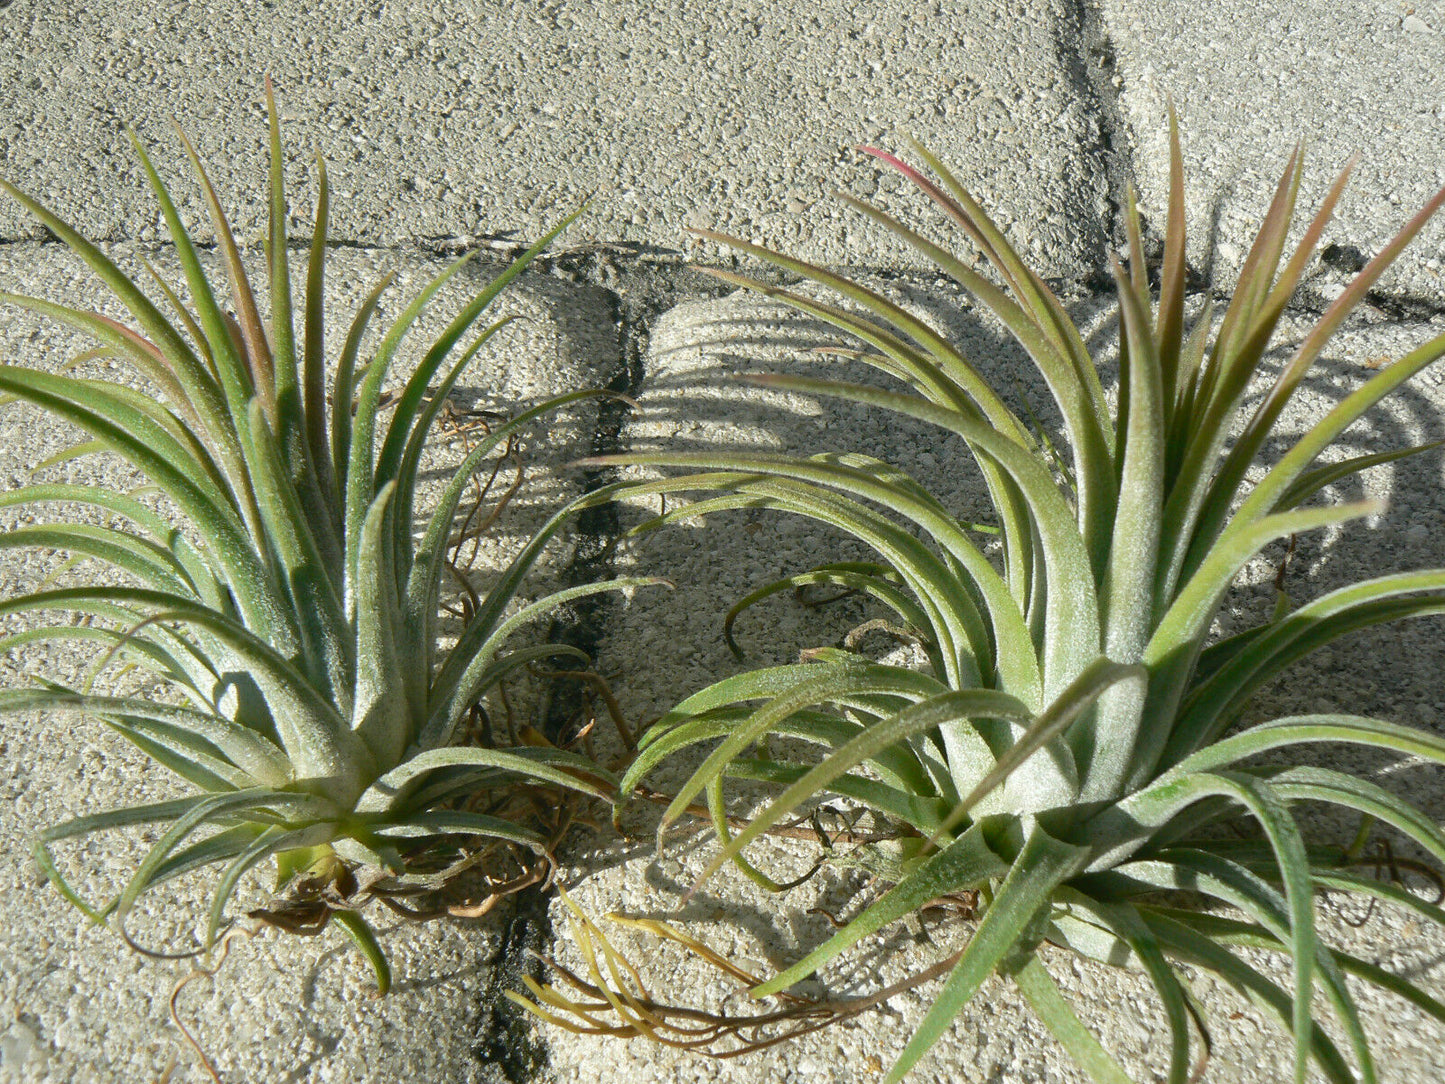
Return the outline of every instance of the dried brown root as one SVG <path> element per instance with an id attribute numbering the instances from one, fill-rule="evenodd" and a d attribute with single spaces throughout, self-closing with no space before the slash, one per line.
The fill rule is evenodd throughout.
<path id="1" fill-rule="evenodd" d="M 771 827 L 762 834 L 772 838 L 801 839 L 820 843 L 828 850 L 837 843 L 855 844 L 873 844 L 917 837 L 917 832 L 906 826 L 868 832 L 859 831 L 838 811 L 826 805 L 786 823 Z M 673 800 L 671 795 L 639 785 L 633 791 L 632 797 L 667 806 Z M 830 837 L 816 820 L 819 814 L 837 815 L 844 824 L 844 828 Z M 704 804 L 696 803 L 684 808 L 683 813 L 694 820 L 712 823 L 712 814 Z M 742 830 L 752 822 L 746 817 L 728 816 L 727 823 L 730 828 Z"/>
<path id="2" fill-rule="evenodd" d="M 506 898 L 533 886 L 549 887 L 556 873 L 555 850 L 574 821 L 574 799 L 556 788 L 520 784 L 505 788 L 499 799 L 477 794 L 466 807 L 515 822 L 528 822 L 541 827 L 546 841 L 540 852 L 509 841 L 494 840 L 478 843 L 473 836 L 435 841 L 404 857 L 402 875 L 379 869 L 358 870 L 338 858 L 287 883 L 281 896 L 264 907 L 249 911 L 249 917 L 298 935 L 313 936 L 323 932 L 337 912 L 358 912 L 375 900 L 395 914 L 420 922 L 441 917 L 482 917 Z"/>
<path id="3" fill-rule="evenodd" d="M 550 958 L 541 958 L 559 977 L 566 988 L 523 977 L 532 1000 L 512 991 L 505 996 L 541 1019 L 571 1032 L 628 1038 L 640 1036 L 666 1046 L 724 1060 L 754 1052 L 840 1022 L 876 1008 L 898 994 L 949 973 L 960 957 L 962 950 L 920 972 L 872 994 L 850 999 L 814 999 L 784 992 L 771 999 L 783 1007 L 750 1014 L 719 1013 L 661 1002 L 653 997 L 634 966 L 612 943 L 560 887 L 557 892 L 572 914 L 572 936 L 586 964 L 586 978 Z M 656 919 L 635 919 L 613 914 L 607 917 L 613 922 L 680 945 L 689 953 L 748 989 L 763 981 L 678 929 Z"/>
<path id="4" fill-rule="evenodd" d="M 566 670 L 545 670 L 535 667 L 535 672 L 541 677 L 552 680 L 573 680 L 585 684 L 594 695 L 602 700 L 610 718 L 628 753 L 634 753 L 637 748 L 637 735 L 626 719 L 620 704 L 606 678 L 601 674 L 594 671 Z M 578 732 L 578 739 L 584 739 L 593 726 L 590 722 Z"/>
<path id="5" fill-rule="evenodd" d="M 219 941 L 214 956 L 208 966 L 194 968 L 174 985 L 169 1001 L 169 1010 L 172 1021 L 187 1043 L 196 1054 L 206 1072 L 216 1084 L 222 1084 L 220 1075 L 196 1036 L 182 1019 L 179 1006 L 179 998 L 184 989 L 198 979 L 214 977 L 225 963 L 233 941 L 238 938 L 248 939 L 259 933 L 259 928 L 244 928 L 236 927 L 226 932 Z M 173 1055 L 162 1077 L 162 1081 L 169 1080 L 175 1066 L 175 1060 Z"/>
<path id="6" fill-rule="evenodd" d="M 895 625 L 882 618 L 876 618 L 856 626 L 845 635 L 842 645 L 845 650 L 857 653 L 864 639 L 872 632 L 882 632 L 901 644 L 907 646 L 924 646 L 925 639 L 913 630 Z"/>
<path id="7" fill-rule="evenodd" d="M 1435 890 L 1435 898 L 1429 902 L 1438 907 L 1445 902 L 1445 878 L 1439 869 L 1427 863 L 1397 856 L 1388 838 L 1382 837 L 1375 841 L 1374 856 L 1356 855 L 1347 850 L 1345 858 L 1348 864 L 1358 867 L 1372 867 L 1372 875 L 1377 880 L 1385 880 L 1401 888 L 1410 888 L 1404 874 L 1408 871 L 1428 881 Z M 1342 922 L 1353 928 L 1361 928 L 1368 923 L 1375 913 L 1377 899 L 1371 897 L 1362 916 L 1357 919 L 1342 916 Z M 1368 824 L 1361 830 L 1368 831 Z"/>

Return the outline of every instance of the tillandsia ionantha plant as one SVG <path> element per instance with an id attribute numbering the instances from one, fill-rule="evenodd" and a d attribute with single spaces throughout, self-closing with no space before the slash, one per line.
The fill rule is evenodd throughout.
<path id="1" fill-rule="evenodd" d="M 368 957 L 383 992 L 390 981 L 386 958 L 358 908 L 372 897 L 391 904 L 440 889 L 470 868 L 473 911 L 517 885 L 549 877 L 551 848 L 566 822 L 567 795 L 610 796 L 615 778 L 587 757 L 526 736 L 505 741 L 485 726 L 485 699 L 523 668 L 550 657 L 577 671 L 589 666 L 583 651 L 562 645 L 504 646 L 513 633 L 567 601 L 617 584 L 573 586 L 527 603 L 518 591 L 571 512 L 559 510 L 480 594 L 468 586 L 461 622 L 448 626 L 439 607 L 457 547 L 478 525 L 465 517 L 479 477 L 516 436 L 561 407 L 598 393 L 579 389 L 525 410 L 476 440 L 419 526 L 419 474 L 428 437 L 461 373 L 507 319 L 478 327 L 489 305 L 572 219 L 562 222 L 461 308 L 397 389 L 385 388 L 392 361 L 416 319 L 469 258 L 453 262 L 409 303 L 367 356 L 362 347 L 390 274 L 377 285 L 354 316 L 331 378 L 323 348 L 323 299 L 329 194 L 323 162 L 299 338 L 293 320 L 279 121 L 269 82 L 270 131 L 267 322 L 201 160 L 181 133 L 211 216 L 229 281 L 231 312 L 213 290 L 175 205 L 137 138 L 131 136 L 170 232 L 191 302 L 153 274 L 174 316 L 167 317 L 96 245 L 7 182 L 1 186 L 96 272 L 133 317 L 136 327 L 47 300 L 5 293 L 0 299 L 84 331 L 149 382 L 150 388 L 0 365 L 0 390 L 76 425 L 91 436 L 72 453 L 113 452 L 137 468 L 177 515 L 174 522 L 137 494 L 79 485 L 35 484 L 0 495 L 3 507 L 76 502 L 126 522 L 124 528 L 69 521 L 19 527 L 0 536 L 3 548 L 49 547 L 106 563 L 129 583 L 47 589 L 0 601 L 0 614 L 63 612 L 93 620 L 33 628 L 8 638 L 5 647 L 71 639 L 97 646 L 101 656 L 80 689 L 49 682 L 0 692 L 0 711 L 81 712 L 101 720 L 196 788 L 192 796 L 82 817 L 44 831 L 34 853 L 52 883 L 91 918 L 119 928 L 141 894 L 187 871 L 220 867 L 200 946 L 213 946 L 241 876 L 274 857 L 281 896 L 258 916 L 299 932 L 316 932 L 334 917 Z M 83 901 L 61 876 L 49 848 L 62 839 L 154 823 L 163 830 L 120 893 L 98 908 Z M 177 694 L 163 699 L 102 694 L 92 684 L 113 659 L 148 671 Z M 486 741 L 462 744 L 478 728 Z"/>
<path id="2" fill-rule="evenodd" d="M 648 731 L 621 785 L 625 795 L 662 761 L 699 742 L 717 742 L 665 811 L 659 835 L 705 795 L 723 845 L 703 878 L 730 860 L 766 885 L 744 855 L 749 844 L 819 797 L 854 802 L 904 830 L 900 850 L 872 860 L 887 890 L 819 947 L 751 991 L 781 995 L 872 933 L 939 900 L 968 900 L 979 921 L 887 1080 L 901 1080 L 995 971 L 1012 979 L 1048 1028 L 1096 1080 L 1129 1079 L 1079 1019 L 1035 951 L 1046 941 L 1098 961 L 1141 968 L 1157 992 L 1170 1026 L 1168 1081 L 1189 1080 L 1194 1031 L 1208 1050 L 1207 1027 L 1181 964 L 1215 974 L 1279 1017 L 1292 1034 L 1297 1081 L 1313 1062 L 1329 1081 L 1375 1080 L 1375 1066 L 1347 978 L 1377 985 L 1444 1021 L 1445 1006 L 1408 980 L 1321 943 L 1313 903 L 1326 890 L 1390 902 L 1445 926 L 1445 911 L 1397 883 L 1365 875 L 1367 841 L 1378 823 L 1445 861 L 1445 833 L 1420 810 L 1366 778 L 1276 757 L 1315 743 L 1343 743 L 1445 763 L 1445 739 L 1405 725 L 1346 714 L 1293 715 L 1234 729 L 1256 689 L 1295 661 L 1353 630 L 1394 619 L 1445 612 L 1445 570 L 1386 575 L 1328 593 L 1236 636 L 1210 636 L 1233 579 L 1271 542 L 1359 519 L 1379 504 L 1316 502 L 1332 483 L 1418 448 L 1321 461 L 1339 435 L 1445 350 L 1440 336 L 1369 377 L 1270 463 L 1260 459 L 1284 407 L 1343 320 L 1445 199 L 1443 190 L 1384 247 L 1311 327 L 1252 411 L 1245 396 L 1340 196 L 1348 167 L 1285 259 L 1302 166 L 1294 152 L 1222 316 L 1186 305 L 1183 165 L 1172 117 L 1170 193 L 1157 300 L 1148 280 L 1140 220 L 1131 194 L 1127 208 L 1128 263 L 1113 262 L 1120 320 L 1118 405 L 1111 406 L 1083 338 L 1060 303 L 942 163 L 918 146 L 936 181 L 892 155 L 866 149 L 925 196 L 990 263 L 996 280 L 872 204 L 842 197 L 959 283 L 1006 327 L 1044 377 L 1062 422 L 1062 447 L 1033 432 L 943 335 L 881 294 L 822 268 L 719 233 L 705 236 L 843 296 L 842 305 L 722 270 L 717 278 L 779 300 L 864 341 L 855 356 L 907 386 L 906 392 L 779 375 L 751 378 L 761 386 L 842 398 L 931 424 L 962 439 L 987 484 L 1000 543 L 994 554 L 917 479 L 865 455 L 636 452 L 604 462 L 701 471 L 635 483 L 632 495 L 693 493 L 697 499 L 637 528 L 728 509 L 767 507 L 825 522 L 870 546 L 877 561 L 830 564 L 754 592 L 729 615 L 786 586 L 825 583 L 869 595 L 922 645 L 927 664 L 912 670 L 832 647 L 812 650 L 803 662 L 733 675 L 684 700 Z M 554 1010 L 578 1008 L 594 1028 L 612 1004 L 630 1029 L 686 1043 L 703 1025 L 635 994 L 607 990 L 595 965 L 582 1002 L 553 988 L 534 988 Z M 1358 838 L 1341 847 L 1307 843 L 1295 817 L 1300 803 L 1326 803 L 1362 815 Z M 737 832 L 724 800 L 729 777 L 776 783 L 782 791 Z M 1240 945 L 1285 953 L 1294 978 L 1283 986 L 1230 949 Z M 1334 1009 L 1355 1066 L 1315 1019 L 1315 993 Z M 770 753 L 777 735 L 820 746 L 817 759 Z M 1247 839 L 1220 829 L 1245 816 L 1263 833 Z M 1200 908 L 1201 900 L 1238 909 L 1233 919 Z"/>

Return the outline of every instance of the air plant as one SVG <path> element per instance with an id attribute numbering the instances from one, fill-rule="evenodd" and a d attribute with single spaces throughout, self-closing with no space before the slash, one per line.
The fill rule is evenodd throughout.
<path id="1" fill-rule="evenodd" d="M 175 205 L 137 138 L 130 135 L 167 224 L 191 301 L 151 272 L 174 315 L 166 316 L 97 246 L 10 183 L 0 185 L 93 269 L 130 313 L 136 327 L 52 301 L 6 293 L 0 299 L 83 331 L 150 383 L 148 388 L 0 365 L 0 390 L 78 426 L 91 437 L 73 453 L 113 452 L 141 471 L 175 514 L 174 520 L 137 495 L 78 485 L 34 484 L 0 496 L 3 507 L 80 504 L 125 522 L 123 528 L 65 521 L 16 528 L 0 536 L 3 548 L 51 547 L 107 564 L 126 582 L 46 589 L 0 601 L 0 614 L 65 613 L 90 619 L 33 628 L 2 641 L 5 647 L 75 639 L 103 653 L 80 689 L 42 680 L 36 687 L 0 691 L 0 711 L 79 712 L 100 720 L 196 788 L 188 797 L 80 817 L 43 832 L 34 853 L 53 885 L 92 920 L 120 928 L 141 895 L 181 873 L 220 867 L 199 947 L 214 945 L 242 875 L 274 857 L 280 900 L 259 915 L 289 929 L 315 932 L 334 917 L 365 953 L 384 992 L 390 979 L 385 956 L 358 908 L 372 897 L 389 902 L 443 888 L 459 874 L 491 861 L 475 911 L 503 892 L 550 875 L 550 850 L 565 823 L 566 795 L 608 798 L 616 778 L 589 758 L 534 737 L 462 745 L 489 696 L 544 658 L 587 670 L 586 653 L 565 645 L 504 646 L 518 630 L 572 599 L 621 586 L 620 581 L 570 587 L 530 602 L 518 597 L 526 578 L 572 513 L 562 508 L 531 538 L 481 595 L 469 586 L 462 622 L 446 623 L 439 607 L 456 543 L 468 534 L 461 512 L 479 473 L 519 435 L 558 409 L 600 393 L 580 390 L 528 408 L 474 441 L 431 509 L 420 508 L 419 472 L 430 432 L 463 370 L 508 319 L 475 330 L 490 304 L 576 215 L 559 224 L 460 309 L 398 389 L 384 389 L 397 350 L 434 295 L 470 261 L 464 256 L 430 281 L 366 355 L 367 330 L 391 275 L 373 289 L 353 319 L 331 377 L 323 347 L 323 300 L 329 194 L 323 162 L 299 339 L 294 325 L 278 118 L 269 83 L 269 321 L 264 321 L 234 237 L 195 149 L 180 133 L 210 212 L 231 292 L 231 313 L 213 290 Z M 50 848 L 59 841 L 150 823 L 163 829 L 118 895 L 98 907 L 84 901 L 60 875 Z M 157 699 L 98 692 L 94 681 L 113 659 L 155 675 L 176 695 Z"/>
<path id="2" fill-rule="evenodd" d="M 1060 445 L 1029 427 L 942 334 L 884 296 L 839 274 L 717 232 L 701 235 L 841 295 L 842 303 L 719 269 L 712 275 L 823 320 L 866 344 L 843 352 L 900 381 L 907 392 L 775 374 L 749 378 L 756 385 L 853 401 L 933 425 L 961 439 L 986 484 L 998 533 L 993 551 L 915 478 L 864 454 L 635 453 L 591 462 L 700 471 L 633 483 L 632 497 L 690 492 L 695 498 L 636 529 L 731 508 L 769 508 L 822 521 L 869 546 L 876 560 L 830 564 L 754 592 L 728 616 L 785 587 L 826 583 L 871 597 L 920 643 L 927 662 L 911 669 L 833 647 L 810 650 L 801 662 L 733 675 L 682 701 L 649 730 L 621 785 L 626 795 L 659 763 L 700 742 L 716 742 L 665 811 L 658 838 L 704 794 L 723 845 L 702 878 L 730 861 L 765 886 L 773 882 L 744 855 L 749 844 L 819 798 L 856 802 L 909 835 L 896 853 L 873 859 L 885 892 L 823 944 L 752 990 L 757 997 L 785 992 L 873 933 L 940 898 L 972 893 L 979 921 L 887 1080 L 900 1081 L 995 972 L 1010 978 L 1074 1059 L 1100 1082 L 1128 1078 L 1071 1008 L 1035 951 L 1046 941 L 1097 961 L 1141 969 L 1156 990 L 1171 1029 L 1168 1081 L 1189 1080 L 1194 1032 L 1209 1038 L 1182 964 L 1216 975 L 1280 1018 L 1293 1037 L 1297 1081 L 1313 1062 L 1329 1081 L 1352 1081 L 1351 1063 L 1314 1017 L 1316 992 L 1335 1010 L 1361 1079 L 1375 1080 L 1375 1065 L 1346 976 L 1379 986 L 1444 1021 L 1445 1006 L 1408 980 L 1321 943 L 1314 898 L 1327 890 L 1395 904 L 1436 925 L 1445 912 L 1400 884 L 1365 875 L 1372 825 L 1382 825 L 1445 861 L 1445 833 L 1420 810 L 1370 780 L 1288 757 L 1312 743 L 1340 743 L 1445 763 L 1445 739 L 1404 725 L 1342 713 L 1292 716 L 1236 728 L 1255 691 L 1289 665 L 1349 632 L 1386 621 L 1445 612 L 1445 570 L 1390 574 L 1338 589 L 1226 639 L 1210 632 L 1233 580 L 1270 543 L 1377 513 L 1379 503 L 1317 501 L 1332 483 L 1421 449 L 1394 450 L 1320 462 L 1342 432 L 1445 351 L 1443 335 L 1370 376 L 1272 462 L 1259 462 L 1283 409 L 1336 330 L 1442 203 L 1443 190 L 1390 241 L 1316 321 L 1252 411 L 1245 397 L 1350 173 L 1342 172 L 1288 260 L 1283 260 L 1303 165 L 1295 150 L 1223 314 L 1186 304 L 1183 162 L 1172 117 L 1170 192 L 1157 301 L 1147 275 L 1142 226 L 1132 193 L 1127 204 L 1128 265 L 1113 261 L 1120 320 L 1117 406 L 1109 405 L 1096 363 L 1063 307 L 941 161 L 915 146 L 937 181 L 888 153 L 864 150 L 905 178 L 955 225 L 992 267 L 996 280 L 873 204 L 842 197 L 963 286 L 1020 344 L 1048 385 L 1065 437 Z M 1295 810 L 1309 801 L 1361 814 L 1360 835 L 1347 847 L 1307 843 Z M 782 791 L 734 833 L 725 800 L 732 777 L 776 784 Z M 1289 958 L 1293 983 L 1279 984 L 1229 947 L 1273 949 Z M 1220 828 L 1248 817 L 1263 834 L 1246 840 Z M 1200 901 L 1237 909 L 1236 919 L 1201 910 Z M 800 740 L 822 750 L 814 761 L 795 753 Z"/>

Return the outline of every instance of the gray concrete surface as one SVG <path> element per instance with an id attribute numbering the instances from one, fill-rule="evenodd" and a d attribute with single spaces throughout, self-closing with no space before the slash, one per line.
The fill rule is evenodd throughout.
<path id="1" fill-rule="evenodd" d="M 1113 49 L 1120 110 L 1135 145 L 1134 169 L 1145 205 L 1160 210 L 1166 202 L 1169 155 L 1165 104 L 1172 94 L 1180 117 L 1190 198 L 1191 257 L 1203 269 L 1209 261 L 1208 242 L 1213 230 L 1215 280 L 1226 286 L 1238 271 L 1295 142 L 1306 141 L 1306 162 L 1300 197 L 1301 211 L 1311 213 L 1351 155 L 1361 158 L 1324 242 L 1340 249 L 1320 288 L 1337 292 L 1362 256 L 1369 259 L 1445 181 L 1445 2 L 1376 3 L 1371 0 L 1278 0 L 1266 5 L 1240 0 L 1198 4 L 1102 0 L 1103 23 Z M 1436 219 L 1385 282 L 1387 289 L 1438 305 L 1445 297 L 1445 220 Z"/>
<path id="2" fill-rule="evenodd" d="M 877 173 L 849 149 L 860 142 L 916 136 L 956 163 L 964 177 L 996 198 L 1000 214 L 1047 274 L 1072 276 L 1099 266 L 1106 183 L 1097 153 L 1101 130 L 1082 88 L 1076 17 L 1066 0 L 1026 0 L 1003 9 L 973 0 L 961 8 L 824 0 L 799 8 L 699 0 L 661 6 L 641 0 L 532 0 L 517 4 L 463 0 L 339 9 L 328 3 L 195 5 L 183 0 L 101 11 L 77 0 L 47 5 L 21 0 L 0 12 L 0 131 L 3 172 L 100 236 L 147 238 L 155 224 L 146 204 L 129 197 L 143 182 L 120 128 L 126 122 L 170 147 L 169 115 L 182 120 L 229 198 L 250 190 L 261 160 L 260 82 L 266 72 L 275 79 L 291 124 L 288 144 L 298 165 L 322 152 L 345 199 L 336 235 L 380 245 L 538 233 L 595 190 L 599 198 L 586 226 L 597 240 L 671 250 L 685 248 L 684 227 L 721 226 L 836 263 L 895 261 L 897 247 L 823 198 L 838 182 L 861 181 L 866 193 Z M 36 236 L 8 207 L 0 207 L 0 237 Z M 245 200 L 238 229 L 258 231 L 261 206 Z"/>
<path id="3" fill-rule="evenodd" d="M 137 126 L 200 238 L 210 232 L 167 120 L 174 114 L 194 139 L 246 245 L 264 228 L 262 76 L 276 79 L 299 238 L 308 234 L 314 152 L 328 159 L 333 186 L 334 298 L 344 310 L 390 265 L 415 289 L 443 249 L 508 246 L 533 237 L 595 190 L 594 206 L 563 240 L 555 278 L 535 274 L 508 303 L 529 314 L 465 391 L 505 403 L 628 371 L 646 406 L 621 439 L 638 444 L 714 441 L 802 450 L 849 445 L 893 457 L 966 509 L 980 496 L 932 437 L 854 411 L 716 384 L 724 372 L 790 363 L 819 330 L 752 302 L 722 300 L 679 259 L 727 260 L 683 231 L 712 225 L 869 275 L 955 334 L 1010 389 L 1019 360 L 995 330 L 957 313 L 954 294 L 918 269 L 914 257 L 826 195 L 837 185 L 910 216 L 922 205 L 850 148 L 917 135 L 952 163 L 1039 271 L 1057 280 L 1098 348 L 1108 350 L 1111 317 L 1097 275 L 1120 228 L 1117 197 L 1132 179 L 1153 227 L 1162 223 L 1167 160 L 1163 101 L 1172 93 L 1183 121 L 1194 265 L 1226 294 L 1293 140 L 1310 143 L 1301 207 L 1309 210 L 1348 155 L 1363 152 L 1355 182 L 1298 301 L 1314 309 L 1445 179 L 1440 57 L 1445 51 L 1443 0 L 1173 4 L 1112 0 L 963 0 L 959 3 L 683 3 L 444 0 L 369 4 L 158 1 L 126 12 L 68 0 L 0 0 L 0 172 L 99 238 L 149 248 L 164 239 L 122 126 Z M 537 915 L 474 924 L 387 928 L 399 986 L 383 1003 L 339 935 L 306 941 L 270 935 L 238 945 L 216 983 L 187 987 L 182 1011 L 227 1080 L 876 1081 L 926 1007 L 926 990 L 801 1044 L 730 1062 L 519 1026 L 495 1010 L 523 944 L 548 947 Z M 0 722 L 0 901 L 0 1081 L 193 1081 L 207 1078 L 167 1016 L 166 999 L 185 966 L 144 961 L 86 922 L 45 885 L 25 853 L 36 828 L 96 808 L 166 793 L 164 774 L 93 725 L 28 718 Z M 770 515 L 737 515 L 651 539 L 622 562 L 678 579 L 671 597 L 641 593 L 611 615 L 601 658 L 629 712 L 643 720 L 735 666 L 718 637 L 725 606 L 783 563 L 799 568 L 829 550 L 823 532 Z M 1260 715 L 1339 706 L 1438 728 L 1445 724 L 1438 622 L 1364 635 L 1330 650 L 1261 695 Z M 1381 522 L 1302 542 L 1291 587 L 1300 599 L 1373 571 L 1445 563 L 1445 491 L 1438 454 L 1372 473 L 1365 488 L 1393 501 Z M 1441 330 L 1445 224 L 1432 225 L 1300 396 L 1296 423 L 1335 402 L 1369 364 Z M 1005 983 L 991 983 L 914 1078 L 1016 1084 L 1078 1075 Z M 847 906 L 859 883 L 832 873 L 778 904 L 723 876 L 689 913 L 709 942 L 759 969 L 786 961 L 827 930 L 810 905 Z M 698 839 L 655 864 L 649 848 L 602 844 L 569 855 L 576 898 L 591 911 L 669 912 L 709 845 Z M 1132 977 L 1047 956 L 1053 972 L 1141 1082 L 1160 1073 L 1161 1019 Z M 1335 942 L 1445 993 L 1445 938 L 1383 909 L 1358 930 L 1329 902 L 1321 920 Z M 1288 1077 L 1288 1045 L 1232 993 L 1207 989 L 1217 1049 L 1206 1081 L 1266 1084 Z M 0 201 L 0 285 L 82 302 L 98 298 L 89 280 L 7 201 Z M 1361 995 L 1385 1081 L 1433 1080 L 1445 1034 L 1391 998 Z M 847 603 L 815 614 L 778 600 L 738 624 L 752 663 L 839 636 L 863 617 Z M 1445 386 L 1431 373 L 1353 438 L 1355 452 L 1441 436 Z M 32 464 L 69 437 L 32 412 L 0 407 L 0 487 L 24 485 Z M 677 955 L 622 934 L 660 996 L 718 1005 L 731 989 Z M 941 927 L 932 946 L 895 934 L 887 951 L 827 977 L 832 990 L 861 990 L 927 964 L 963 933 Z M 0 340 L 5 359 L 56 365 L 81 348 L 78 340 L 3 309 Z M 118 883 L 137 846 L 107 839 L 75 849 L 67 860 L 96 895 Z M 1445 823 L 1445 792 L 1438 771 L 1361 762 L 1349 766 L 1382 774 Z M 1233 597 L 1222 626 L 1268 612 L 1273 570 L 1257 562 Z M 0 681 L 76 672 L 78 657 L 30 650 L 0 663 Z M 201 886 L 184 884 L 177 903 L 140 916 L 143 935 L 183 937 Z M 0 561 L 0 595 L 28 589 L 59 563 L 53 557 Z M 594 440 L 586 418 L 558 431 L 557 464 Z M 517 519 L 518 529 L 577 480 L 562 477 Z M 125 481 L 113 464 L 87 463 L 97 481 Z"/>

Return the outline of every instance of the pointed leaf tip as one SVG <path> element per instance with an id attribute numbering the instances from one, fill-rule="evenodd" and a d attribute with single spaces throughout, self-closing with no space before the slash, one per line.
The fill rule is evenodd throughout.
<path id="1" fill-rule="evenodd" d="M 856 148 L 859 152 L 878 159 L 906 173 L 912 169 L 896 155 L 869 145 L 861 145 Z"/>

